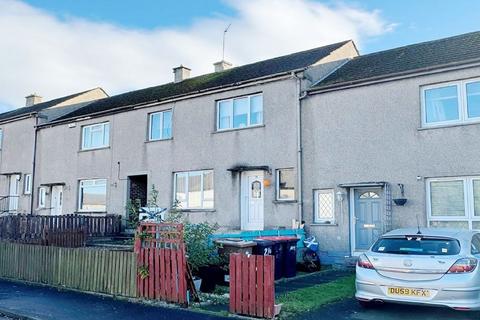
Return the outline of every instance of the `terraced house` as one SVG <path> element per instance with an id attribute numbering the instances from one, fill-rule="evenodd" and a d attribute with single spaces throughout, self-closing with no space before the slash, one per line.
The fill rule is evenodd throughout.
<path id="1" fill-rule="evenodd" d="M 70 108 L 38 123 L 35 143 L 28 143 L 35 160 L 31 202 L 34 214 L 86 214 L 125 213 L 126 202 L 137 199 L 145 206 L 153 184 L 159 192 L 158 205 L 169 208 L 175 200 L 190 220 L 218 222 L 223 230 L 290 229 L 296 222 L 305 221 L 306 231 L 318 237 L 324 261 L 342 261 L 366 249 L 382 233 L 395 228 L 420 225 L 436 227 L 447 226 L 480 230 L 480 43 L 480 32 L 476 32 L 360 56 L 351 40 L 234 68 L 226 60 L 215 64 L 215 72 L 191 78 L 189 68 L 182 66 L 174 69 L 174 82 L 94 100 Z M 2 151 L 2 174 L 30 173 L 34 170 L 6 167 L 15 163 Z"/>
<path id="2" fill-rule="evenodd" d="M 42 98 L 37 95 L 30 95 L 26 97 L 26 106 L 0 114 L 0 213 L 32 213 L 32 198 L 35 191 L 33 187 L 35 155 L 37 131 L 37 126 L 61 116 L 96 99 L 107 97 L 106 93 L 100 88 L 90 90 L 55 99 L 47 102 L 41 102 Z M 61 201 L 60 198 L 54 201 Z"/>
<path id="3" fill-rule="evenodd" d="M 302 204 L 298 201 L 299 133 L 300 100 L 302 92 L 350 58 L 358 54 L 352 41 L 335 44 L 234 68 L 224 60 L 215 64 L 215 72 L 191 78 L 189 69 L 183 66 L 174 69 L 173 82 L 99 100 L 40 126 L 37 144 L 36 190 L 35 213 L 46 214 L 71 213 L 103 214 L 108 213 L 124 213 L 127 201 L 140 199 L 141 205 L 145 205 L 153 184 L 159 193 L 158 204 L 162 207 L 169 207 L 177 199 L 181 208 L 191 220 L 218 222 L 223 229 L 262 230 L 266 228 L 291 227 L 293 218 L 298 220 Z M 63 201 L 61 207 L 48 205 L 57 191 L 63 193 Z"/>

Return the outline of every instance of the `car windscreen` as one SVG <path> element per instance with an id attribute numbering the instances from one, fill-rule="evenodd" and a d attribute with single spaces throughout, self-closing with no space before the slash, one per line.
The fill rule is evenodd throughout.
<path id="1" fill-rule="evenodd" d="M 398 254 L 421 255 L 455 255 L 460 253 L 460 244 L 458 240 L 452 239 L 439 238 L 416 236 L 404 236 L 402 237 L 393 237 L 381 238 L 376 242 L 372 248 L 373 252 L 381 253 Z"/>

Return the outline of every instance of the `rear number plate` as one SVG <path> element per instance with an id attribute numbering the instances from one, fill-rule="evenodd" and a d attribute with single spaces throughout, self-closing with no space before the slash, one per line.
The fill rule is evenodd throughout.
<path id="1" fill-rule="evenodd" d="M 387 290 L 389 295 L 402 296 L 406 296 L 421 297 L 426 298 L 430 297 L 430 291 L 425 289 L 402 288 L 398 287 L 389 287 Z"/>

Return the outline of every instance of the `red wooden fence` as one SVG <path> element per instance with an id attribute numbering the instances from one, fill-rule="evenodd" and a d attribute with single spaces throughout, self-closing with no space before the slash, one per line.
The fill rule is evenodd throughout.
<path id="1" fill-rule="evenodd" d="M 273 318 L 275 314 L 274 307 L 275 294 L 274 285 L 274 256 L 270 256 L 231 254 L 230 257 L 230 312 L 237 314 L 267 318 Z"/>
<path id="2" fill-rule="evenodd" d="M 174 303 L 187 304 L 187 285 L 186 278 L 187 274 L 185 250 L 185 246 L 183 240 L 183 225 L 179 224 L 164 224 L 142 223 L 137 231 L 137 239 L 135 245 L 135 250 L 137 253 L 137 263 L 138 271 L 137 282 L 138 296 L 147 299 L 156 299 Z"/>

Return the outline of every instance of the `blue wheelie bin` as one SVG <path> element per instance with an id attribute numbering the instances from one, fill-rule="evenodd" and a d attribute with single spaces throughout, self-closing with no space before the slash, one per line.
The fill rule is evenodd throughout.
<path id="1" fill-rule="evenodd" d="M 285 240 L 281 237 L 261 237 L 254 240 L 255 241 L 261 240 L 264 241 L 268 241 L 272 243 L 272 253 L 275 257 L 275 268 L 274 266 L 275 274 L 275 280 L 281 279 L 284 275 L 284 255 L 285 245 L 284 247 Z M 257 245 L 258 247 L 258 243 L 257 241 Z"/>

